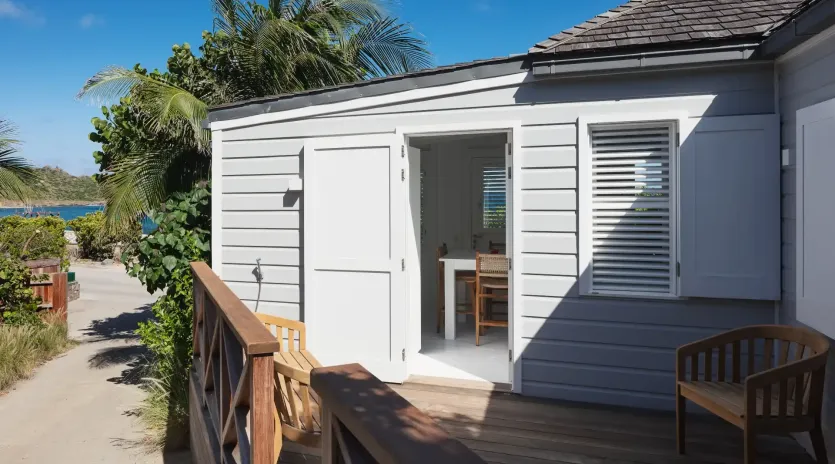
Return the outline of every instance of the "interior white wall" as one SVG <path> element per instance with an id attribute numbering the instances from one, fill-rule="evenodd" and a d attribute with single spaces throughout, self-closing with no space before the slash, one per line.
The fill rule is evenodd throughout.
<path id="1" fill-rule="evenodd" d="M 504 164 L 504 148 L 506 136 L 502 134 L 445 139 L 441 137 L 423 140 L 415 138 L 410 145 L 421 148 L 421 167 L 424 177 L 424 216 L 422 226 L 424 235 L 421 250 L 422 332 L 434 331 L 437 326 L 437 266 L 435 255 L 437 247 L 446 242 L 448 250 L 472 249 L 472 218 L 479 200 L 473 196 L 472 169 L 474 158 L 490 158 Z"/>

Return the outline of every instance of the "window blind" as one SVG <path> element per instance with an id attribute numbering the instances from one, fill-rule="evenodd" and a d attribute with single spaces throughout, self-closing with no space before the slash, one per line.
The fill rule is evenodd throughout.
<path id="1" fill-rule="evenodd" d="M 482 170 L 482 224 L 484 229 L 498 229 L 505 228 L 506 224 L 506 169 L 502 166 L 485 166 Z"/>
<path id="2" fill-rule="evenodd" d="M 590 125 L 591 161 L 591 209 L 592 221 L 591 292 L 598 293 L 675 294 L 675 255 L 674 176 L 675 128 L 673 123 Z"/>

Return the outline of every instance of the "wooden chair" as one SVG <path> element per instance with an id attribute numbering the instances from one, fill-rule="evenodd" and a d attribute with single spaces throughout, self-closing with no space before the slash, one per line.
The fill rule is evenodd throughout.
<path id="1" fill-rule="evenodd" d="M 438 268 L 437 315 L 437 323 L 436 332 L 439 334 L 445 320 L 444 316 L 445 310 L 445 269 L 444 262 L 440 259 L 448 254 L 448 250 L 446 244 L 444 244 L 436 249 L 436 260 Z M 475 273 L 458 271 L 455 276 L 456 282 L 463 282 L 470 291 L 472 304 L 471 306 L 463 305 L 456 305 L 456 314 L 474 314 L 475 290 Z"/>
<path id="2" fill-rule="evenodd" d="M 508 301 L 508 296 L 506 292 L 509 288 L 508 274 L 509 268 L 508 260 L 505 255 L 476 253 L 476 280 L 475 315 L 476 345 L 480 345 L 480 336 L 484 327 L 508 327 L 508 320 L 494 319 L 488 301 Z M 493 293 L 497 290 L 505 292 L 503 293 Z"/>
<path id="3" fill-rule="evenodd" d="M 744 430 L 744 463 L 751 464 L 755 462 L 755 435 L 809 432 L 818 463 L 828 463 L 821 423 L 821 414 L 826 363 L 830 345 L 826 338 L 807 329 L 787 326 L 765 325 L 737 329 L 680 347 L 677 351 L 676 373 L 677 377 L 676 400 L 678 453 L 685 453 L 685 406 L 688 399 Z"/>
<path id="4" fill-rule="evenodd" d="M 304 323 L 265 314 L 257 313 L 255 315 L 278 340 L 281 345 L 279 352 L 274 355 L 274 393 L 276 430 L 282 433 L 275 433 L 274 454 L 278 460 L 283 444 L 283 438 L 311 448 L 321 447 L 321 423 L 320 400 L 310 386 L 310 373 L 312 369 L 322 365 L 306 350 L 306 329 Z"/>

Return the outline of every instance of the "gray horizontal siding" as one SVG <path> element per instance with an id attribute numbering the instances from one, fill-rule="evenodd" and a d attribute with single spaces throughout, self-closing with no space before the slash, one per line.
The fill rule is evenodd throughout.
<path id="1" fill-rule="evenodd" d="M 778 64 L 779 88 L 779 99 L 782 127 L 781 132 L 782 148 L 789 150 L 789 165 L 783 167 L 782 180 L 783 203 L 782 201 L 783 234 L 782 238 L 783 296 L 781 303 L 781 319 L 783 323 L 796 324 L 796 241 L 796 197 L 797 187 L 795 166 L 796 154 L 796 112 L 803 108 L 835 98 L 835 40 L 829 39 Z M 835 377 L 835 355 L 831 355 L 824 410 L 824 422 L 830 434 L 835 433 Z M 835 347 L 835 340 L 831 341 Z"/>
<path id="2" fill-rule="evenodd" d="M 225 279 L 249 305 L 259 290 L 250 276 L 255 257 L 261 257 L 266 280 L 261 289 L 261 301 L 269 311 L 303 314 L 300 298 L 294 300 L 294 269 L 301 269 L 298 247 L 286 246 L 293 236 L 275 232 L 298 228 L 298 197 L 283 193 L 285 175 L 289 177 L 306 138 L 391 133 L 398 127 L 517 120 L 522 123 L 521 152 L 512 154 L 521 167 L 521 263 L 523 300 L 518 305 L 523 314 L 522 335 L 523 390 L 525 394 L 573 400 L 669 409 L 672 405 L 673 353 L 677 345 L 736 326 L 773 321 L 773 305 L 766 303 L 711 301 L 647 301 L 580 298 L 578 294 L 577 233 L 577 117 L 588 114 L 685 111 L 694 116 L 722 116 L 774 113 L 772 66 L 761 65 L 595 78 L 548 80 L 510 87 L 277 123 L 224 130 L 224 171 L 242 177 L 223 189 L 224 232 L 223 265 Z M 260 230 L 256 233 L 242 233 L 246 228 Z"/>

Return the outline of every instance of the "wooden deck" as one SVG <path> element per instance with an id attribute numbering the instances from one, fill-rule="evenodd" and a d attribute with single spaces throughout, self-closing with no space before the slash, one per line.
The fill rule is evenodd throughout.
<path id="1" fill-rule="evenodd" d="M 457 438 L 488 462 L 506 464 L 539 464 L 552 463 L 597 464 L 740 463 L 743 455 L 741 431 L 712 417 L 689 414 L 688 419 L 688 456 L 678 456 L 675 450 L 675 422 L 673 414 L 640 410 L 618 409 L 521 397 L 512 394 L 408 383 L 391 387 L 434 419 L 453 436 Z M 795 441 L 787 437 L 758 437 L 758 464 L 805 464 L 814 462 Z M 280 463 L 319 463 L 318 450 L 307 450 L 287 442 Z"/>

